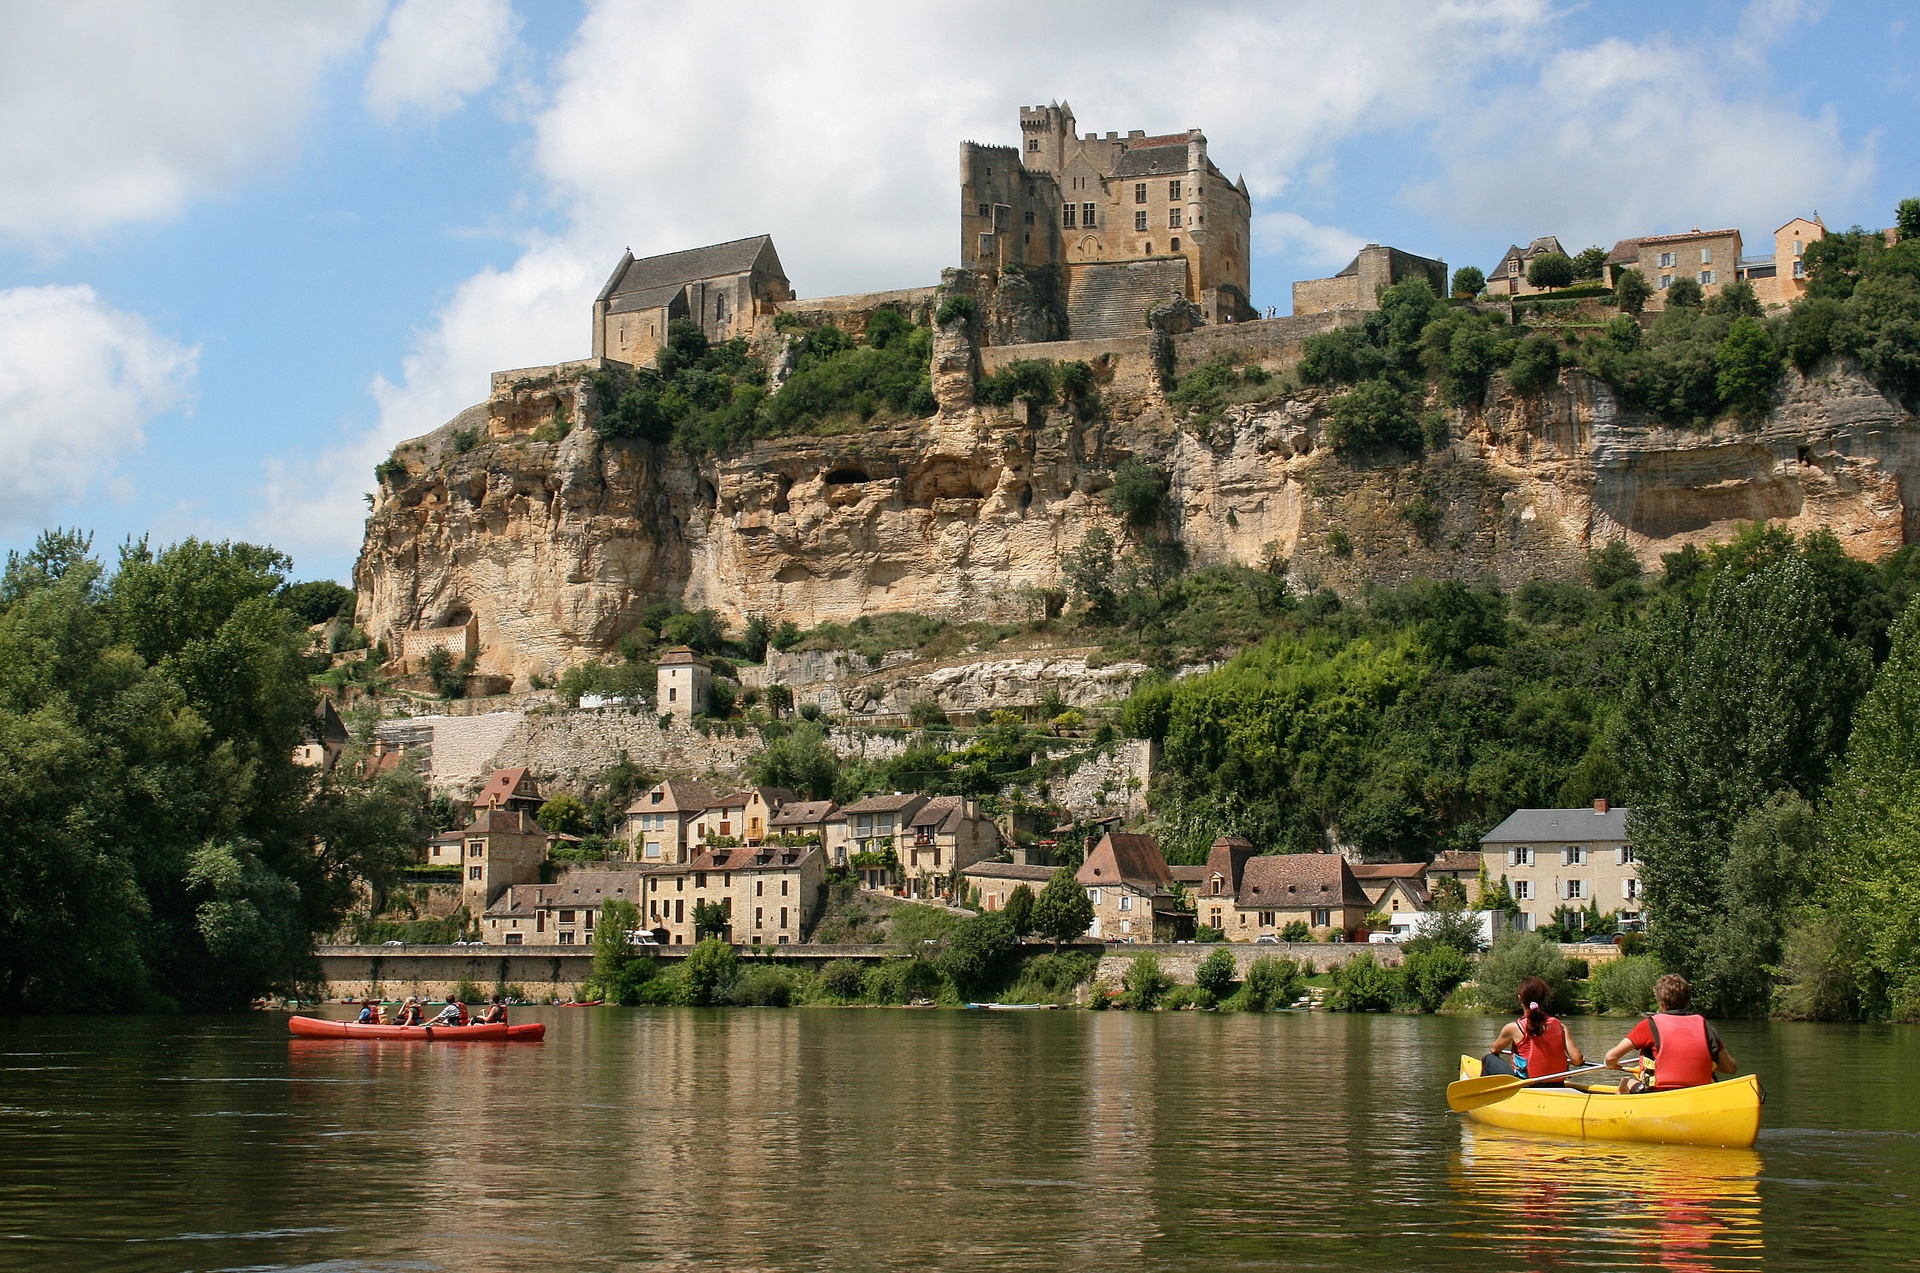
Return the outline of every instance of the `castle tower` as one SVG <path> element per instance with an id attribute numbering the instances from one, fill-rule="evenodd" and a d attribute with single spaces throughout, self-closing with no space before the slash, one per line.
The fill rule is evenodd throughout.
<path id="1" fill-rule="evenodd" d="M 711 665 L 688 646 L 677 646 L 661 658 L 657 666 L 657 693 L 656 708 L 662 714 L 688 719 L 708 710 L 711 679 Z"/>
<path id="2" fill-rule="evenodd" d="M 1065 166 L 1067 149 L 1074 140 L 1076 122 L 1070 106 L 1065 102 L 1020 109 L 1020 125 L 1022 133 L 1022 162 L 1027 169 L 1058 175 Z"/>

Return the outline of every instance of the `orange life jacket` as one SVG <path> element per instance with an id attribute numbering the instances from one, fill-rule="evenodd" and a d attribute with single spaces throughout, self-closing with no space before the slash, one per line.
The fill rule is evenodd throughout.
<path id="1" fill-rule="evenodd" d="M 1539 1036 L 1529 1035 L 1527 1019 L 1523 1016 L 1517 1021 L 1521 1039 L 1515 1046 L 1515 1054 L 1526 1061 L 1526 1073 L 1530 1079 L 1565 1073 L 1569 1068 L 1564 1027 L 1556 1017 L 1548 1016 L 1542 1032 Z"/>
<path id="2" fill-rule="evenodd" d="M 1655 1040 L 1650 1051 L 1654 1061 L 1654 1087 L 1659 1090 L 1705 1085 L 1713 1082 L 1715 1054 L 1705 1019 L 1697 1014 L 1656 1013 L 1647 1019 Z"/>

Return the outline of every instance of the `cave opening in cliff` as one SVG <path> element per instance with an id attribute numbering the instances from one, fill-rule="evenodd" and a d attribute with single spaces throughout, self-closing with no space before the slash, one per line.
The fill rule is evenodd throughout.
<path id="1" fill-rule="evenodd" d="M 842 468 L 833 470 L 826 474 L 824 481 L 827 486 L 864 483 L 872 480 L 867 474 L 859 470 L 850 468 Z"/>

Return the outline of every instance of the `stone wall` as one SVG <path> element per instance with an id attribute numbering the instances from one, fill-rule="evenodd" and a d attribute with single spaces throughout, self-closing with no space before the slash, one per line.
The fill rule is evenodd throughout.
<path id="1" fill-rule="evenodd" d="M 1096 753 L 1077 767 L 1070 775 L 1053 783 L 1050 794 L 1061 806 L 1078 815 L 1116 808 L 1143 815 L 1147 810 L 1147 794 L 1158 759 L 1159 746 L 1148 740 L 1128 740 Z"/>
<path id="2" fill-rule="evenodd" d="M 1090 647 L 981 658 L 917 659 L 908 651 L 889 651 L 878 666 L 869 665 L 863 656 L 841 651 L 769 652 L 764 666 L 740 668 L 743 684 L 759 688 L 778 683 L 794 691 L 796 703 L 815 702 L 828 714 L 871 718 L 904 719 L 914 703 L 931 702 L 951 717 L 970 716 L 979 710 L 1036 708 L 1049 692 L 1057 693 L 1069 706 L 1083 709 L 1110 705 L 1125 699 L 1148 669 L 1145 664 L 1129 660 L 1100 663 L 1098 650 Z"/>

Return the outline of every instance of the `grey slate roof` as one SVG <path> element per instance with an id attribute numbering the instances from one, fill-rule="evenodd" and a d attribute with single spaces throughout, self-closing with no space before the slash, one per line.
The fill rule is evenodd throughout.
<path id="1" fill-rule="evenodd" d="M 1178 145 L 1169 145 L 1129 147 L 1117 157 L 1112 174 L 1115 179 L 1167 175 L 1181 175 L 1187 172 L 1188 147 L 1183 137 Z"/>
<path id="2" fill-rule="evenodd" d="M 1612 807 L 1603 813 L 1590 808 L 1517 810 L 1480 840 L 1482 844 L 1547 844 L 1564 841 L 1624 841 L 1628 839 L 1626 824 L 1628 809 Z"/>
<path id="3" fill-rule="evenodd" d="M 759 235 L 740 240 L 627 261 L 601 293 L 615 313 L 666 305 L 687 282 L 751 272 L 762 251 L 771 249 L 771 236 Z"/>

